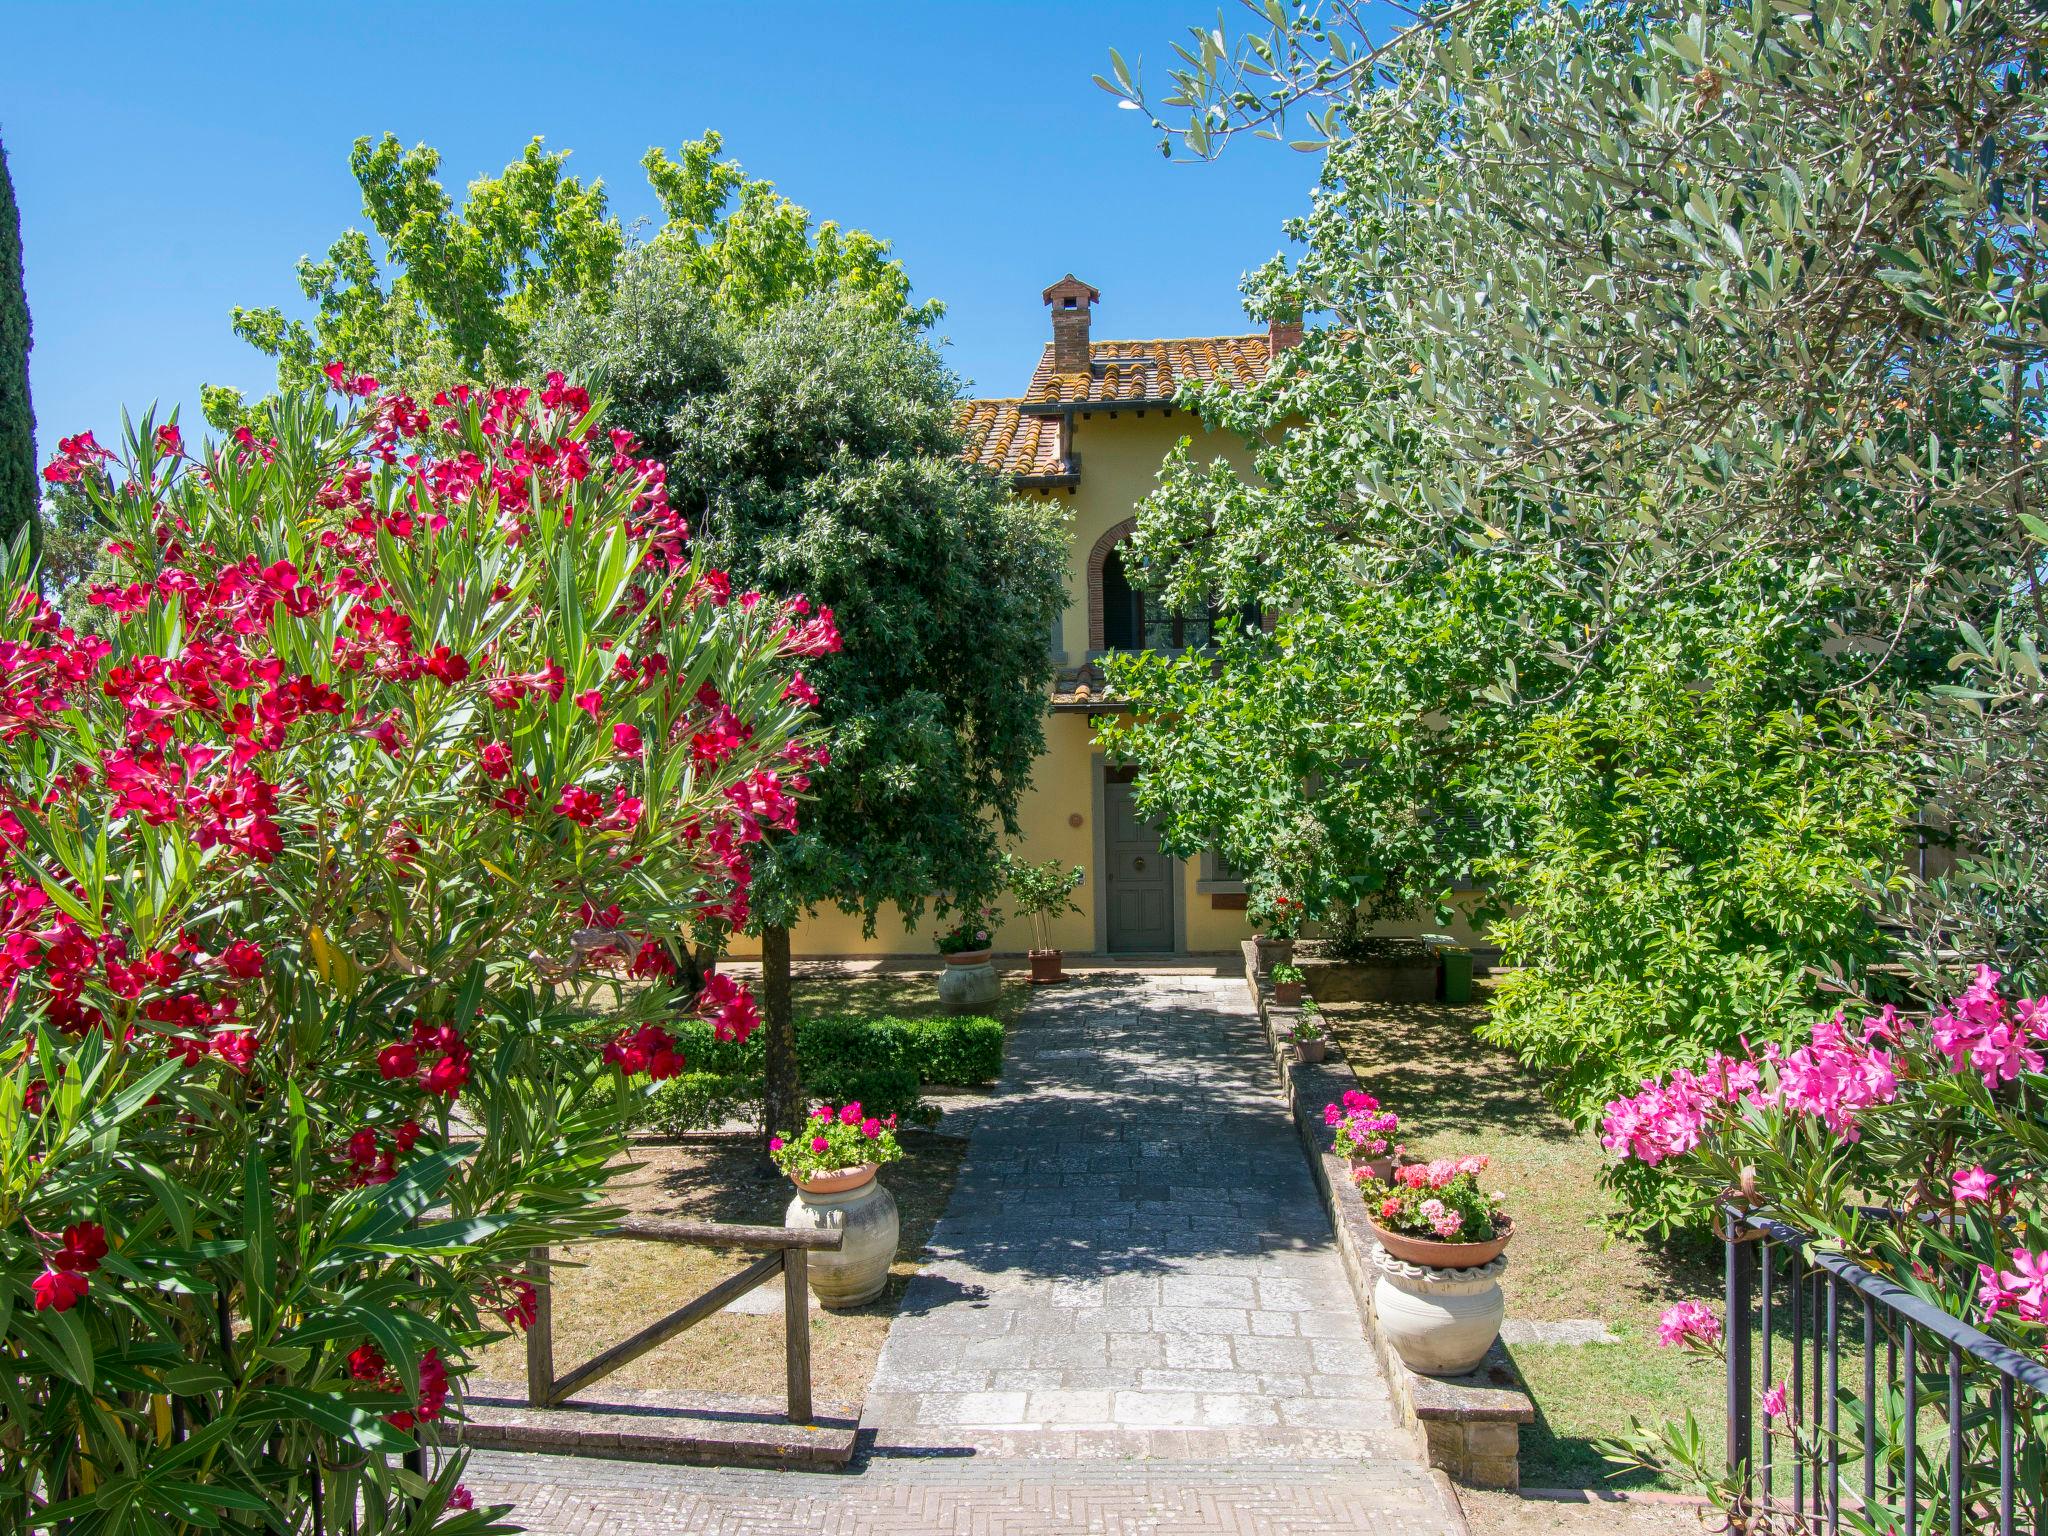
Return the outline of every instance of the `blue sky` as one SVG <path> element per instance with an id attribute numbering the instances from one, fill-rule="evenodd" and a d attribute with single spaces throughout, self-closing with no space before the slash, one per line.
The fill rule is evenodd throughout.
<path id="1" fill-rule="evenodd" d="M 532 134 L 573 151 L 572 170 L 607 182 L 614 210 L 629 222 L 657 211 L 637 164 L 645 150 L 719 128 L 731 155 L 814 212 L 892 239 L 920 294 L 945 300 L 949 362 L 983 394 L 1019 392 L 1049 328 L 1038 290 L 1070 269 L 1102 290 L 1096 336 L 1194 335 L 1245 329 L 1236 280 L 1282 246 L 1281 220 L 1305 208 L 1316 160 L 1265 142 L 1238 144 L 1215 165 L 1166 164 L 1144 122 L 1090 82 L 1111 47 L 1158 62 L 1189 24 L 1215 15 L 1207 0 L 729 5 L 595 4 L 87 5 L 10 0 L 0 72 L 0 126 L 19 199 L 35 342 L 30 371 L 41 446 L 88 425 L 107 440 L 122 405 L 179 404 L 195 426 L 202 381 L 264 389 L 269 365 L 228 331 L 231 305 L 299 304 L 293 265 L 363 219 L 346 158 L 355 137 L 385 133 L 439 147 L 450 191 L 514 158 Z"/>

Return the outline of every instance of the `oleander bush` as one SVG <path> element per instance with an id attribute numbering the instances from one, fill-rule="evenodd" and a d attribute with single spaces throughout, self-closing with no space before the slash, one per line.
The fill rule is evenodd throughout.
<path id="1" fill-rule="evenodd" d="M 459 1487 L 459 1451 L 422 1476 L 402 1459 L 458 1413 L 470 1352 L 534 1316 L 522 1255 L 593 1230 L 635 1079 L 674 1076 L 703 1032 L 744 1038 L 758 1017 L 745 990 L 719 980 L 690 1000 L 663 986 L 583 988 L 592 973 L 665 978 L 674 934 L 744 921 L 752 851 L 766 828 L 792 825 L 812 761 L 792 680 L 798 659 L 836 644 L 829 616 L 730 589 L 665 502 L 662 473 L 567 384 L 437 398 L 430 409 L 334 369 L 335 395 L 288 394 L 224 442 L 188 447 L 175 423 L 142 422 L 117 456 L 84 435 L 66 440 L 45 478 L 83 493 L 112 534 L 110 580 L 88 593 L 106 636 L 76 633 L 19 576 L 0 617 L 0 1402 L 0 1528 L 149 1533 L 203 1529 L 468 1532 L 496 1528 Z M 708 1018 L 678 1050 L 677 1008 Z"/>

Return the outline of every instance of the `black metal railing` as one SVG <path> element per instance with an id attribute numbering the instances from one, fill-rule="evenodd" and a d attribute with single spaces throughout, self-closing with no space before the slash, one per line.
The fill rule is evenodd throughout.
<path id="1" fill-rule="evenodd" d="M 1725 1229 L 1725 1335 L 1727 1366 L 1727 1454 L 1734 1524 L 1740 1529 L 1881 1532 L 1904 1536 L 1963 1536 L 1964 1532 L 2043 1533 L 2048 1503 L 2048 1368 L 1794 1228 L 1757 1213 L 1728 1208 Z"/>

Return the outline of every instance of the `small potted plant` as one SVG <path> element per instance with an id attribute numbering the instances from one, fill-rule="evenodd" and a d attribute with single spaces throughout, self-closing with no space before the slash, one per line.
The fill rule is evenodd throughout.
<path id="1" fill-rule="evenodd" d="M 1381 1181 L 1393 1178 L 1396 1158 L 1402 1149 L 1392 1141 L 1400 1123 L 1398 1115 L 1381 1109 L 1379 1101 L 1369 1093 L 1354 1089 L 1344 1092 L 1341 1103 L 1326 1104 L 1324 1123 L 1334 1131 L 1333 1149 L 1350 1163 L 1355 1178 L 1364 1175 Z"/>
<path id="2" fill-rule="evenodd" d="M 1355 1174 L 1379 1248 L 1372 1259 L 1378 1272 L 1374 1295 L 1375 1323 L 1406 1365 L 1421 1374 L 1459 1376 L 1478 1367 L 1497 1335 L 1506 1309 L 1499 1282 L 1513 1228 L 1499 1193 L 1486 1193 L 1478 1179 L 1489 1164 L 1485 1155 L 1472 1155 L 1401 1166 L 1386 1180 L 1362 1170 Z"/>
<path id="3" fill-rule="evenodd" d="M 1327 1034 L 1316 1005 L 1312 1000 L 1305 1003 L 1293 1027 L 1292 1034 L 1297 1060 L 1306 1063 L 1316 1063 L 1324 1060 L 1327 1053 Z"/>
<path id="4" fill-rule="evenodd" d="M 1273 965 L 1270 975 L 1273 987 L 1275 1004 L 1284 1007 L 1301 1006 L 1304 980 L 1303 972 L 1290 961 Z"/>
<path id="5" fill-rule="evenodd" d="M 1082 911 L 1072 897 L 1085 876 L 1081 866 L 1065 866 L 1055 859 L 1036 864 L 1006 857 L 1006 885 L 1020 912 L 1030 919 L 1035 945 L 1029 952 L 1031 982 L 1036 986 L 1064 981 L 1062 969 L 1063 951 L 1054 944 L 1054 922 L 1059 916 Z"/>
<path id="6" fill-rule="evenodd" d="M 880 1165 L 902 1158 L 894 1114 L 882 1120 L 865 1114 L 858 1101 L 841 1106 L 820 1104 L 797 1131 L 770 1139 L 771 1157 L 798 1189 L 784 1217 L 786 1226 L 844 1231 L 840 1250 L 812 1252 L 807 1267 L 809 1282 L 825 1308 L 861 1306 L 882 1293 L 900 1236 L 896 1201 L 876 1177 Z"/>

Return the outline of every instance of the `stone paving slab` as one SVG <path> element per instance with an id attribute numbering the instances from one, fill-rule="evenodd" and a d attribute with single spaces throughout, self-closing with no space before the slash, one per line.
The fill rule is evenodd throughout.
<path id="1" fill-rule="evenodd" d="M 881 1448 L 1010 1450 L 1034 1433 L 1108 1436 L 1133 1457 L 1174 1451 L 1159 1436 L 1209 1430 L 1262 1431 L 1262 1453 L 1355 1456 L 1383 1446 L 1398 1422 L 1338 1258 L 1332 1233 L 1274 1081 L 1260 1029 L 1240 980 L 1187 974 L 1102 976 L 1039 993 L 1011 1033 L 1005 1075 L 994 1096 L 948 1121 L 970 1139 L 954 1192 L 881 1353 L 863 1421 Z"/>

